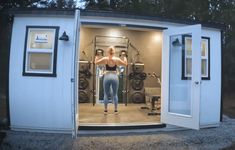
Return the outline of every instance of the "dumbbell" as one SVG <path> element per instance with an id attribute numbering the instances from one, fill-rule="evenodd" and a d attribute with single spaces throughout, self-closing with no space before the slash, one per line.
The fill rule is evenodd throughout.
<path id="1" fill-rule="evenodd" d="M 95 56 L 104 56 L 104 50 L 102 49 L 96 49 L 95 54 Z"/>
<path id="2" fill-rule="evenodd" d="M 119 56 L 120 57 L 128 57 L 127 52 L 126 50 L 121 50 Z"/>

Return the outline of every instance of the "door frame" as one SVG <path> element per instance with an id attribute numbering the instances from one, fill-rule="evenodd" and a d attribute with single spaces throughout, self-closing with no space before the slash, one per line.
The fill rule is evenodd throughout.
<path id="1" fill-rule="evenodd" d="M 73 69 L 71 81 L 73 83 L 72 86 L 72 137 L 76 139 L 78 134 L 78 127 L 79 113 L 78 115 L 79 109 L 79 105 L 78 101 L 79 97 L 78 87 L 79 81 L 79 56 L 80 48 L 79 50 L 80 44 L 80 12 L 77 8 L 75 11 L 74 22 L 74 35 L 72 43 L 74 45 L 73 52 L 73 60 L 72 65 Z"/>
<path id="2" fill-rule="evenodd" d="M 201 26 L 202 25 L 199 24 L 195 25 L 191 25 L 183 27 L 179 27 L 168 29 L 163 31 L 162 57 L 162 91 L 161 95 L 162 99 L 161 104 L 161 122 L 164 123 L 193 129 L 197 129 L 197 131 L 200 127 L 200 95 L 201 73 Z M 179 35 L 183 34 L 192 34 L 192 67 L 191 90 L 191 116 L 187 115 L 181 115 L 174 113 L 169 112 L 169 104 L 170 70 L 170 36 L 173 35 Z"/>
<path id="3" fill-rule="evenodd" d="M 94 21 L 88 21 L 84 18 L 80 20 L 80 25 L 94 25 L 94 26 L 99 25 L 111 25 L 109 24 L 111 23 L 105 22 L 97 22 L 97 20 L 93 22 Z M 165 79 L 166 80 L 166 75 L 164 78 L 164 75 L 168 72 L 164 71 L 163 65 L 166 60 L 167 59 L 163 57 L 168 57 L 163 54 L 163 49 L 162 52 L 162 69 L 161 67 L 162 77 L 161 76 L 162 83 Z M 153 29 L 150 27 L 156 28 L 154 29 L 161 30 L 162 32 L 162 37 L 165 37 L 164 36 L 164 30 L 169 30 L 167 26 L 163 27 L 152 26 L 144 26 L 140 25 L 140 27 L 145 28 L 149 28 Z M 166 86 L 165 88 L 163 83 L 162 85 L 161 86 L 162 90 L 161 91 L 161 102 L 165 101 L 166 99 L 165 97 L 166 95 L 164 91 L 166 90 Z M 160 121 L 162 124 L 167 123 L 165 124 L 170 124 L 163 119 L 162 121 L 163 115 L 163 103 L 161 103 L 161 121 Z M 113 26 L 120 26 L 120 24 L 111 24 Z M 78 104 L 75 105 L 77 111 L 78 109 Z M 129 25 L 127 26 L 131 28 L 132 26 L 131 24 L 127 24 Z M 192 25 L 195 26 L 200 26 L 200 30 L 202 25 Z M 79 49 L 74 49 L 78 52 L 76 53 L 79 53 Z M 137 27 L 138 25 L 133 24 L 134 27 Z M 77 35 L 77 36 L 79 40 L 79 35 Z M 79 31 L 80 29 L 80 27 L 82 26 L 79 26 Z M 165 39 L 163 38 L 163 41 L 165 41 Z M 75 82 L 78 82 L 78 80 L 76 81 L 75 79 Z M 200 31 L 200 36 L 201 34 L 201 30 Z M 167 76 L 168 77 L 169 77 L 169 73 Z M 199 122 L 199 117 L 198 120 L 197 118 L 198 122 Z M 78 95 L 77 93 L 77 97 L 78 99 Z M 169 81 L 166 82 L 169 83 Z M 163 43 L 162 46 L 163 48 Z M 77 126 L 78 128 L 78 123 Z M 78 101 L 76 102 L 78 103 Z M 76 120 L 75 118 L 74 120 Z M 170 29 L 171 31 L 171 28 Z M 78 78 L 78 75 L 77 76 Z M 76 79 L 76 76 L 75 77 Z M 77 118 L 78 120 L 78 117 Z"/>

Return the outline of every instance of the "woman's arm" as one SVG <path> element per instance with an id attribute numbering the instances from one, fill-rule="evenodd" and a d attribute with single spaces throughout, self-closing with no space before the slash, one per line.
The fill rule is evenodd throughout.
<path id="1" fill-rule="evenodd" d="M 122 65 L 127 66 L 127 58 L 125 57 L 124 56 L 123 60 L 117 57 L 116 56 L 117 63 L 118 65 Z"/>
<path id="2" fill-rule="evenodd" d="M 98 64 L 106 64 L 106 62 L 107 58 L 105 57 L 99 58 L 101 57 L 96 56 L 95 58 L 95 62 L 93 63 Z"/>

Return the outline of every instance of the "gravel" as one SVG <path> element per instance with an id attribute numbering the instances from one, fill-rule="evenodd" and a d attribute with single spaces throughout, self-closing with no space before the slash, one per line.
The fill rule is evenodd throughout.
<path id="1" fill-rule="evenodd" d="M 168 150 L 182 150 L 186 149 L 195 150 L 210 150 L 225 149 L 223 150 L 235 149 L 235 120 L 224 116 L 223 121 L 219 127 L 213 128 L 202 129 L 198 131 L 194 130 L 174 131 L 163 131 L 143 133 L 114 134 L 80 135 L 78 139 L 74 140 L 71 137 L 71 135 L 65 134 L 60 134 L 38 133 L 27 132 L 5 131 L 6 136 L 1 143 L 0 149 L 7 150 L 71 150 L 69 149 L 76 150 L 107 150 L 105 149 L 111 150 L 115 149 L 122 150 L 127 150 L 131 149 L 140 150 L 146 150 L 144 149 L 153 150 L 159 149 Z"/>

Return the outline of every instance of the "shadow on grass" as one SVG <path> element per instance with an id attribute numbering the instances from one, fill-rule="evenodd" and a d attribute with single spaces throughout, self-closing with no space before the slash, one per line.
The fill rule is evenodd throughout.
<path id="1" fill-rule="evenodd" d="M 1 145 L 4 138 L 5 138 L 6 134 L 5 132 L 1 132 L 0 130 L 0 145 Z"/>
<path id="2" fill-rule="evenodd" d="M 233 142 L 233 144 L 228 147 L 221 149 L 222 150 L 235 150 L 235 142 Z"/>
<path id="3" fill-rule="evenodd" d="M 235 94 L 224 94 L 223 101 L 223 114 L 231 118 L 235 118 Z"/>

